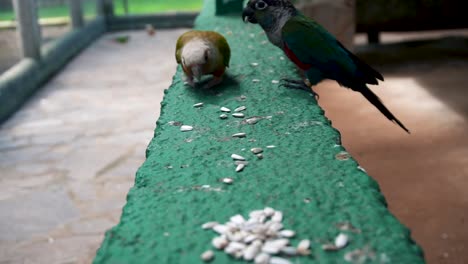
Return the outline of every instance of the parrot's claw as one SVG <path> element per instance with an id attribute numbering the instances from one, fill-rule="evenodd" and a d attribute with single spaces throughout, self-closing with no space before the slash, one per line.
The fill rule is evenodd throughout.
<path id="1" fill-rule="evenodd" d="M 307 84 L 306 84 L 304 80 L 297 80 L 285 79 L 281 79 L 281 81 L 282 83 L 278 86 L 283 87 L 290 89 L 294 89 L 303 90 L 312 94 L 317 100 L 319 99 L 319 95 L 313 91 L 312 87 Z"/>
<path id="2" fill-rule="evenodd" d="M 208 89 L 222 82 L 223 78 L 221 77 L 216 77 L 216 76 L 206 84 L 203 87 L 203 89 Z"/>

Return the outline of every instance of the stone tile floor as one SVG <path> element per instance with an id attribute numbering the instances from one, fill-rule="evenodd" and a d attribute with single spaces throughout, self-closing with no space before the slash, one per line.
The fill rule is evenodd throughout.
<path id="1" fill-rule="evenodd" d="M 104 232 L 118 222 L 128 190 L 132 187 L 135 173 L 144 160 L 145 149 L 153 134 L 164 90 L 169 87 L 176 68 L 174 54 L 176 38 L 187 29 L 167 31 L 161 30 L 152 38 L 143 32 L 122 32 L 105 35 L 77 57 L 49 82 L 18 112 L 0 127 L 0 263 L 90 263 L 103 237 Z M 115 35 L 130 35 L 130 41 L 122 45 L 111 40 Z"/>

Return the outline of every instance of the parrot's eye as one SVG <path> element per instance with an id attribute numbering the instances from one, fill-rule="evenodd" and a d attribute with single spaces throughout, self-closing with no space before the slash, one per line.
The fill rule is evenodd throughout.
<path id="1" fill-rule="evenodd" d="M 255 8 L 258 10 L 262 10 L 268 7 L 268 5 L 263 1 L 257 1 L 259 2 L 255 3 Z"/>

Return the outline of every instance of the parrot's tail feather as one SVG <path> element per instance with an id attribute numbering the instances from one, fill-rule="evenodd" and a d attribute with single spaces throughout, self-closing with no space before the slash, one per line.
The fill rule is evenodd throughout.
<path id="1" fill-rule="evenodd" d="M 409 134 L 410 134 L 410 131 L 398 120 L 382 102 L 378 96 L 374 93 L 365 85 L 363 85 L 358 91 L 371 103 L 384 115 L 391 121 L 397 124 Z"/>

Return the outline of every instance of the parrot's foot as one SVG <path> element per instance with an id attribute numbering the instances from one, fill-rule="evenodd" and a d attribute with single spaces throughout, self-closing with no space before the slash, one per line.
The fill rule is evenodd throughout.
<path id="1" fill-rule="evenodd" d="M 289 89 L 294 89 L 303 90 L 308 92 L 312 94 L 317 100 L 319 99 L 319 95 L 313 91 L 313 90 L 308 80 L 304 81 L 305 80 L 297 80 L 285 79 L 281 79 L 281 82 L 280 87 L 282 86 Z"/>
<path id="2" fill-rule="evenodd" d="M 208 89 L 222 82 L 223 79 L 221 75 L 220 77 L 214 76 L 215 77 L 203 86 L 203 89 Z"/>
<path id="3" fill-rule="evenodd" d="M 187 84 L 193 88 L 195 88 L 195 84 L 193 78 L 187 77 L 185 78 L 184 79 L 184 84 Z"/>

